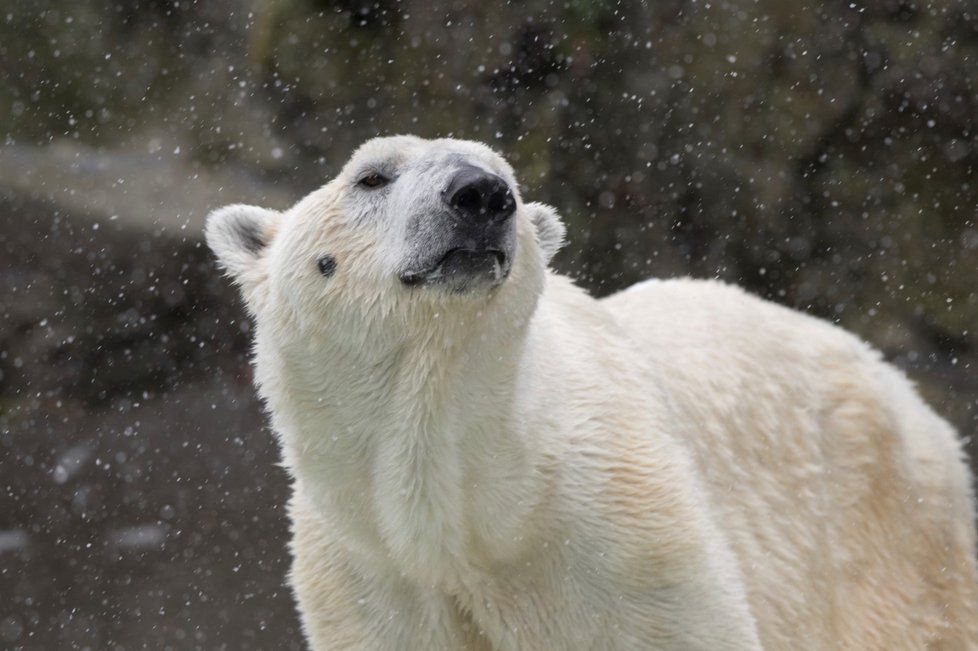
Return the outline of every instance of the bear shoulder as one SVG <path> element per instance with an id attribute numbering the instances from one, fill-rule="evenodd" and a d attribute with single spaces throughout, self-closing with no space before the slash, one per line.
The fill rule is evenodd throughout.
<path id="1" fill-rule="evenodd" d="M 879 354 L 859 338 L 828 321 L 753 295 L 739 287 L 715 280 L 679 279 L 642 281 L 601 301 L 622 326 L 645 345 L 661 348 L 685 347 L 688 351 L 721 354 L 728 359 L 740 355 L 750 357 L 760 364 L 769 355 L 782 361 L 808 359 L 815 357 L 834 359 L 838 357 L 870 363 L 879 359 Z"/>

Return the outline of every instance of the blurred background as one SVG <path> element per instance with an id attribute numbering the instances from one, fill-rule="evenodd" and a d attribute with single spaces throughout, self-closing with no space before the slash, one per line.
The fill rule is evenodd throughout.
<path id="1" fill-rule="evenodd" d="M 283 208 L 332 177 L 358 143 L 375 135 L 403 133 L 479 139 L 505 154 L 517 170 L 526 197 L 554 204 L 566 219 L 571 239 L 556 265 L 599 296 L 649 276 L 717 277 L 845 326 L 872 342 L 914 379 L 934 407 L 970 438 L 978 432 L 978 0 L 832 2 L 767 0 L 548 1 L 396 0 L 1 0 L 0 16 L 0 649 L 302 648 L 286 577 L 286 479 L 253 391 L 247 360 L 249 327 L 231 286 L 221 277 L 200 240 L 206 211 L 232 201 Z"/>

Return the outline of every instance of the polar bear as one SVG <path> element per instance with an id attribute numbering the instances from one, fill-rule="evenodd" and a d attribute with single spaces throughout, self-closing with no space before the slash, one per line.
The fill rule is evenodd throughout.
<path id="1" fill-rule="evenodd" d="M 283 213 L 237 204 L 212 213 L 206 227 L 208 243 L 240 289 L 256 324 L 254 355 L 257 382 L 292 477 L 293 581 L 307 638 L 315 649 L 809 649 L 978 648 L 972 483 L 956 433 L 927 407 L 902 374 L 861 341 L 826 323 L 708 280 L 649 281 L 598 301 L 546 267 L 565 235 L 554 209 L 522 200 L 512 168 L 481 143 L 400 136 L 371 140 L 360 148 L 336 178 Z"/>

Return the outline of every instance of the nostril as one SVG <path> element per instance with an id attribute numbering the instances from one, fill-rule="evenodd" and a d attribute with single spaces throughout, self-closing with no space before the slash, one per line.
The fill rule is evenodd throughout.
<path id="1" fill-rule="evenodd" d="M 498 189 L 490 195 L 487 205 L 488 211 L 492 214 L 500 214 L 507 213 L 511 208 L 513 203 L 511 193 L 506 189 Z"/>
<path id="2" fill-rule="evenodd" d="M 482 209 L 482 197 L 480 192 L 475 188 L 470 186 L 459 191 L 453 198 L 452 203 L 455 207 L 465 211 L 475 212 Z"/>

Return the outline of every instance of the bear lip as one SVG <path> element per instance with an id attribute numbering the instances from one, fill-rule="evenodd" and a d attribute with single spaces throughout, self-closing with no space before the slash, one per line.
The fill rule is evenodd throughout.
<path id="1" fill-rule="evenodd" d="M 449 249 L 433 264 L 423 269 L 405 271 L 398 276 L 405 285 L 418 285 L 484 275 L 497 284 L 508 273 L 506 252 L 498 249 L 476 249 L 465 247 L 454 247 Z"/>

